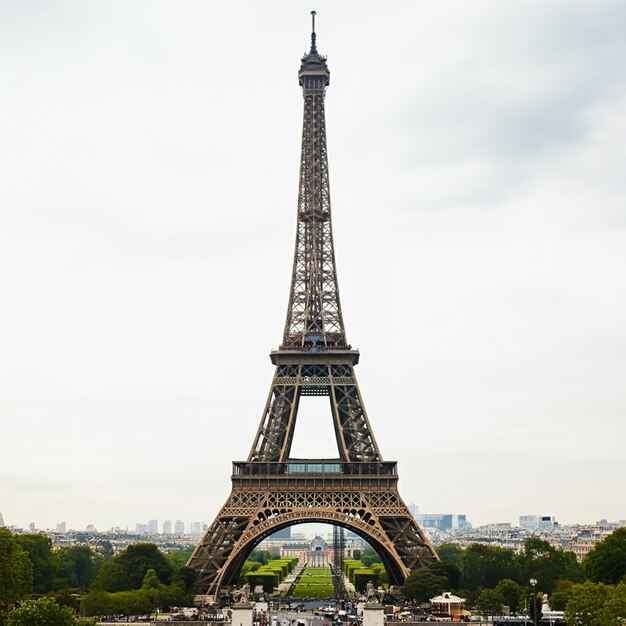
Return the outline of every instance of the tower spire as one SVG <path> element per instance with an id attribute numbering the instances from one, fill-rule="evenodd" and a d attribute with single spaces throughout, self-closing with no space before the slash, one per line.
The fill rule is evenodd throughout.
<path id="1" fill-rule="evenodd" d="M 298 223 L 290 296 L 282 346 L 287 349 L 308 349 L 313 348 L 336 349 L 347 348 L 347 344 L 339 297 L 332 232 L 325 115 L 325 91 L 331 78 L 325 58 L 318 54 L 315 44 L 315 11 L 312 15 L 312 43 L 311 52 L 303 57 L 299 73 L 299 81 L 303 93 L 304 107 L 297 219 Z"/>
<path id="2" fill-rule="evenodd" d="M 310 55 L 317 55 L 318 53 L 316 46 L 316 39 L 315 22 L 316 12 L 314 9 L 311 13 L 312 21 L 311 44 Z"/>

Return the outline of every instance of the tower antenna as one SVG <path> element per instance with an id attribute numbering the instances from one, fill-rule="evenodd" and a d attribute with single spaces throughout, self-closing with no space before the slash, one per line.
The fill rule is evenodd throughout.
<path id="1" fill-rule="evenodd" d="M 317 54 L 316 41 L 315 23 L 316 11 L 314 10 L 310 12 L 312 19 L 311 45 L 310 55 L 311 54 Z"/>

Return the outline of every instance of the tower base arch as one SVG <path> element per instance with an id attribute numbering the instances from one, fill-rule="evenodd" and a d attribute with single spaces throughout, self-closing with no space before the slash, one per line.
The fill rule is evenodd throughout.
<path id="1" fill-rule="evenodd" d="M 204 593 L 217 597 L 222 590 L 236 584 L 239 573 L 247 557 L 262 540 L 285 527 L 305 523 L 327 523 L 341 526 L 359 535 L 375 549 L 386 569 L 390 584 L 401 586 L 411 571 L 438 560 L 435 551 L 397 492 L 397 475 L 385 475 L 386 466 L 395 464 L 383 463 L 379 475 L 316 477 L 261 475 L 256 471 L 233 476 L 233 489 L 227 501 L 191 556 L 188 565 L 198 571 L 198 585 Z"/>

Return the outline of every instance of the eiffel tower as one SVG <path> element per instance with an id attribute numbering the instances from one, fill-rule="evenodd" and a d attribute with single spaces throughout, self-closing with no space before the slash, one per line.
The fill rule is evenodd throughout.
<path id="1" fill-rule="evenodd" d="M 390 584 L 401 585 L 411 571 L 437 560 L 436 553 L 398 493 L 397 463 L 383 460 L 370 426 L 353 369 L 359 359 L 359 352 L 347 343 L 339 297 L 332 231 L 324 100 L 330 76 L 325 57 L 319 54 L 316 46 L 315 15 L 312 11 L 311 49 L 302 59 L 299 75 L 304 104 L 296 241 L 289 303 L 282 345 L 269 355 L 276 369 L 258 431 L 247 460 L 233 463 L 232 492 L 187 563 L 198 572 L 198 585 L 203 592 L 215 596 L 236 583 L 243 562 L 258 543 L 281 528 L 304 522 L 331 523 L 357 533 L 377 551 L 386 569 Z M 340 458 L 332 459 L 293 459 L 290 453 L 300 400 L 307 396 L 328 396 Z"/>

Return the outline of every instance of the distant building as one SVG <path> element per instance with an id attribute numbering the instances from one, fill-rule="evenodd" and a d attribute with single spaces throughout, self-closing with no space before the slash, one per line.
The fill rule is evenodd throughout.
<path id="1" fill-rule="evenodd" d="M 554 516 L 538 516 L 538 528 L 543 529 L 549 529 L 558 526 L 558 524 Z"/>
<path id="2" fill-rule="evenodd" d="M 328 551 L 329 551 L 328 545 L 322 537 L 317 536 L 310 542 L 307 558 L 307 567 L 324 567 L 328 565 L 329 557 Z"/>
<path id="3" fill-rule="evenodd" d="M 412 503 L 408 505 L 408 508 L 411 514 L 414 518 L 419 512 L 419 506 L 414 503 Z"/>
<path id="4" fill-rule="evenodd" d="M 308 553 L 310 545 L 304 541 L 301 543 L 291 542 L 287 544 L 280 546 L 279 551 L 281 558 L 290 557 L 297 557 L 302 563 L 306 563 Z"/>
<path id="5" fill-rule="evenodd" d="M 152 519 L 154 520 L 149 520 L 147 525 L 148 527 L 148 533 L 154 535 L 158 534 L 158 520 Z"/>
<path id="6" fill-rule="evenodd" d="M 435 528 L 441 530 L 461 529 L 471 527 L 466 518 L 466 515 L 448 514 L 419 514 L 417 513 L 413 515 L 415 519 L 422 527 L 429 528 Z"/>
<path id="7" fill-rule="evenodd" d="M 147 524 L 136 523 L 135 530 L 136 534 L 147 534 L 148 532 L 148 528 Z"/>
<path id="8" fill-rule="evenodd" d="M 1 511 L 0 513 L 0 527 L 4 527 L 5 526 L 3 517 Z"/>
<path id="9" fill-rule="evenodd" d="M 590 537 L 579 537 L 569 543 L 569 551 L 574 552 L 578 561 L 582 561 L 582 560 L 595 546 L 598 541 L 598 538 Z"/>
<path id="10" fill-rule="evenodd" d="M 274 533 L 269 537 L 272 539 L 287 539 L 291 538 L 291 527 L 287 527 Z"/>
<path id="11" fill-rule="evenodd" d="M 529 530 L 546 529 L 551 529 L 559 526 L 554 516 L 538 515 L 524 515 L 519 517 L 519 527 Z"/>
<path id="12" fill-rule="evenodd" d="M 180 520 L 176 520 L 174 528 L 175 534 L 181 535 L 184 534 L 185 527 L 184 523 Z"/>
<path id="13" fill-rule="evenodd" d="M 65 533 L 66 531 L 66 522 L 64 521 L 62 522 L 61 522 L 56 525 L 56 532 L 59 533 Z"/>
<path id="14" fill-rule="evenodd" d="M 511 531 L 512 525 L 511 527 L 511 522 L 498 522 L 494 523 L 488 524 L 482 527 L 487 530 L 496 531 Z"/>
<path id="15" fill-rule="evenodd" d="M 31 532 L 34 532 L 36 527 L 35 523 L 34 522 L 30 522 L 28 527 Z"/>
<path id="16" fill-rule="evenodd" d="M 574 552 L 579 562 L 595 547 L 598 542 L 604 539 L 611 533 L 614 526 L 603 520 L 600 522 L 595 525 L 583 526 L 578 526 L 578 532 L 570 540 L 567 549 Z"/>
<path id="17" fill-rule="evenodd" d="M 523 515 L 519 517 L 519 526 L 526 529 L 530 530 L 534 530 L 538 528 L 538 515 Z"/>
<path id="18" fill-rule="evenodd" d="M 166 520 L 163 522 L 162 529 L 162 533 L 165 534 L 171 534 L 172 532 L 172 525 L 170 520 Z"/>
<path id="19" fill-rule="evenodd" d="M 445 592 L 441 595 L 430 599 L 432 607 L 432 612 L 435 616 L 442 617 L 460 618 L 470 614 L 464 610 L 465 599 L 454 595 L 449 592 Z"/>
<path id="20" fill-rule="evenodd" d="M 86 532 L 92 533 L 96 532 L 96 528 L 95 525 L 91 524 L 88 524 L 86 528 Z"/>

